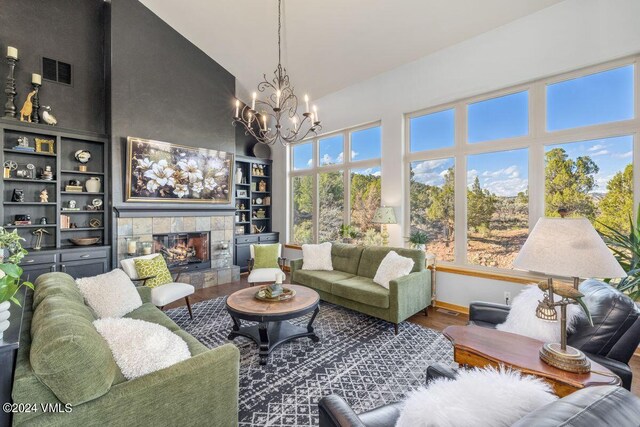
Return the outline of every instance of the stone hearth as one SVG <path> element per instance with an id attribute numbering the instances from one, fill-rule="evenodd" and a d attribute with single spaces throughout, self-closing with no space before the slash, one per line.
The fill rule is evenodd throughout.
<path id="1" fill-rule="evenodd" d="M 200 232 L 210 232 L 210 241 L 211 265 L 210 269 L 181 273 L 180 282 L 189 283 L 198 289 L 228 283 L 239 280 L 240 274 L 240 268 L 232 265 L 233 251 L 234 216 L 217 216 L 148 217 L 134 218 L 117 218 L 117 256 L 118 262 L 127 257 L 126 237 L 138 237 L 140 242 L 153 242 L 153 234 Z M 223 260 L 219 257 L 220 251 L 219 246 L 221 241 L 229 243 L 229 253 L 231 257 L 229 261 L 229 267 L 225 267 Z"/>

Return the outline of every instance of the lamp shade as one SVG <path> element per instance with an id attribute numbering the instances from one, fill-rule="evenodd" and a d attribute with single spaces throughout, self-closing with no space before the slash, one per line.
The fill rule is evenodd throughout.
<path id="1" fill-rule="evenodd" d="M 380 224 L 396 224 L 397 222 L 394 209 L 390 207 L 383 206 L 378 208 L 372 220 L 373 223 Z"/>
<path id="2" fill-rule="evenodd" d="M 626 274 L 600 236 L 586 218 L 540 218 L 519 253 L 513 264 L 515 268 L 542 273 L 553 276 L 587 278 L 612 278 L 625 277 Z"/>

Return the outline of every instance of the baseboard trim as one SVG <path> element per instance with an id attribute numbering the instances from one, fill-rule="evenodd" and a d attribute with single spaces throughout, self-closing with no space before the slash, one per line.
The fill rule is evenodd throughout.
<path id="1" fill-rule="evenodd" d="M 458 305 L 445 302 L 436 300 L 435 303 L 435 307 L 440 308 L 446 309 L 452 311 L 467 315 L 469 314 L 469 310 L 468 307 L 460 306 Z"/>

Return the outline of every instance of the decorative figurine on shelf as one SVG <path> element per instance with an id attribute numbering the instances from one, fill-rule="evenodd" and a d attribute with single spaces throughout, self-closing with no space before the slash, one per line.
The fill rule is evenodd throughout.
<path id="1" fill-rule="evenodd" d="M 236 172 L 236 183 L 241 185 L 243 177 L 243 172 L 241 167 L 237 167 Z"/>
<path id="2" fill-rule="evenodd" d="M 52 110 L 50 106 L 44 106 L 42 107 L 44 111 L 42 115 L 42 118 L 45 123 L 50 125 L 53 126 L 57 125 L 57 120 L 53 114 L 52 115 Z"/>
<path id="3" fill-rule="evenodd" d="M 40 196 L 39 196 L 41 204 L 42 203 L 48 203 L 48 191 L 45 189 L 44 189 L 40 192 Z"/>
<path id="4" fill-rule="evenodd" d="M 74 156 L 77 161 L 82 164 L 79 167 L 79 171 L 84 172 L 88 171 L 87 170 L 87 166 L 86 165 L 89 161 L 91 158 L 91 153 L 87 150 L 79 150 L 75 152 Z"/>
<path id="5" fill-rule="evenodd" d="M 28 137 L 24 136 L 21 136 L 17 138 L 17 146 L 14 147 L 14 149 L 31 149 L 33 148 L 29 146 L 29 141 Z"/>
<path id="6" fill-rule="evenodd" d="M 96 218 L 92 218 L 89 222 L 89 226 L 92 228 L 98 228 L 102 226 L 102 224 L 100 220 Z"/>
<path id="7" fill-rule="evenodd" d="M 20 112 L 20 121 L 25 121 L 25 117 L 27 122 L 31 122 L 31 117 L 33 109 L 32 98 L 36 93 L 36 91 L 34 90 L 28 94 L 26 99 Z"/>
<path id="8" fill-rule="evenodd" d="M 253 233 L 255 234 L 259 234 L 263 232 L 266 228 L 265 226 L 259 227 L 255 225 L 253 225 Z"/>
<path id="9" fill-rule="evenodd" d="M 6 178 L 11 178 L 11 172 L 17 170 L 18 166 L 16 162 L 12 160 L 9 160 L 4 162 L 4 169 L 3 176 L 6 180 Z"/>
<path id="10" fill-rule="evenodd" d="M 71 209 L 76 209 L 76 201 L 74 200 L 69 200 L 68 203 L 68 208 Z"/>
<path id="11" fill-rule="evenodd" d="M 42 225 L 47 225 L 48 223 L 48 221 L 46 217 L 41 217 L 39 222 L 41 226 Z"/>
<path id="12" fill-rule="evenodd" d="M 47 230 L 43 228 L 40 228 L 32 232 L 33 235 L 37 236 L 37 238 L 34 247 L 31 249 L 35 250 L 39 250 L 43 247 L 42 246 L 43 235 L 46 234 L 50 235 L 51 233 L 47 231 Z"/>
<path id="13" fill-rule="evenodd" d="M 267 185 L 266 181 L 262 180 L 261 180 L 258 185 L 259 190 L 258 191 L 262 192 L 266 192 L 267 190 Z"/>
<path id="14" fill-rule="evenodd" d="M 13 191 L 12 198 L 12 202 L 24 202 L 24 191 L 21 189 L 14 189 Z"/>
<path id="15" fill-rule="evenodd" d="M 240 206 L 240 210 L 245 210 L 245 206 L 244 203 L 241 203 Z"/>
<path id="16" fill-rule="evenodd" d="M 246 214 L 243 213 L 241 216 L 241 222 L 246 222 Z"/>

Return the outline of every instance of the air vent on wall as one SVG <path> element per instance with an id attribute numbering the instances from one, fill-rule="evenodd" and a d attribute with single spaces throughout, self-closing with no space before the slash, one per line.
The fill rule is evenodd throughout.
<path id="1" fill-rule="evenodd" d="M 52 81 L 68 85 L 72 85 L 72 68 L 71 64 L 44 57 L 42 59 L 42 77 L 46 80 Z"/>

